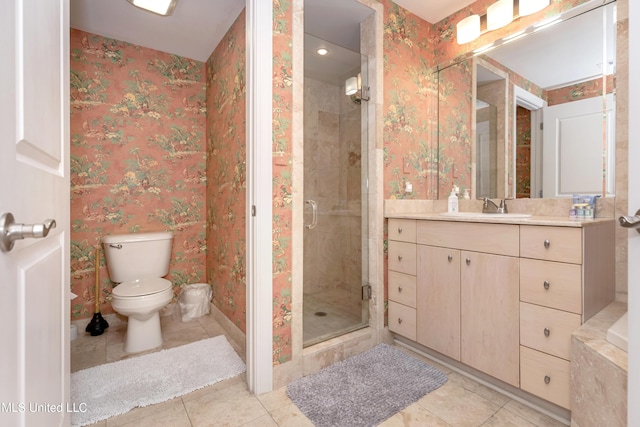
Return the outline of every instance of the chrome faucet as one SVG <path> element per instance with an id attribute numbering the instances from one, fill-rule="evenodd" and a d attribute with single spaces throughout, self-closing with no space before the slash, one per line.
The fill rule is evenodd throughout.
<path id="1" fill-rule="evenodd" d="M 501 199 L 499 206 L 494 202 L 490 199 L 485 197 L 481 200 L 483 200 L 483 208 L 482 212 L 487 213 L 504 214 L 508 213 L 507 205 L 505 199 Z"/>

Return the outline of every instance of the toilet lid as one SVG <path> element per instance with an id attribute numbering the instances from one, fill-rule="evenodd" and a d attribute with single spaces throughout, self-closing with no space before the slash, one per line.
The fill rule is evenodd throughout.
<path id="1" fill-rule="evenodd" d="M 153 294 L 161 292 L 171 288 L 172 284 L 169 280 L 161 278 L 150 278 L 125 282 L 123 282 L 113 288 L 112 294 L 119 297 L 133 297 Z"/>

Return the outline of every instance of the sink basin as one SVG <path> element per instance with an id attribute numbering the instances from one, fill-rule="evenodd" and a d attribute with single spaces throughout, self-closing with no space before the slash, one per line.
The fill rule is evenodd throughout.
<path id="1" fill-rule="evenodd" d="M 467 218 L 475 219 L 488 218 L 521 219 L 526 218 L 530 218 L 531 214 L 514 213 L 494 214 L 490 213 L 472 212 L 455 212 L 451 213 L 445 212 L 439 215 L 450 217 Z"/>

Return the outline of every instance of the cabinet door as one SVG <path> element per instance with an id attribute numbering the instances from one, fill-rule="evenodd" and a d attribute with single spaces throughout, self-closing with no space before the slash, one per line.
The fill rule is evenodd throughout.
<path id="1" fill-rule="evenodd" d="M 519 387 L 519 262 L 517 258 L 464 251 L 461 254 L 461 361 L 466 364 L 514 386 Z"/>
<path id="2" fill-rule="evenodd" d="M 448 356 L 456 360 L 460 360 L 460 251 L 450 249 L 418 245 L 417 254 L 417 280 L 416 289 L 417 342 Z"/>

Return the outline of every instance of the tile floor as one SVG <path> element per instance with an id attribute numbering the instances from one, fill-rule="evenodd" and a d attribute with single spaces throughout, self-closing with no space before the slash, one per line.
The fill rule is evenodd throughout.
<path id="1" fill-rule="evenodd" d="M 285 427 L 304 427 L 313 425 L 288 398 L 284 388 L 259 396 L 253 396 L 246 387 L 244 374 L 163 403 L 133 410 L 126 414 L 108 419 L 92 425 L 102 427 L 131 426 L 140 427 L 198 427 L 202 426 Z M 552 427 L 564 425 L 556 421 L 444 367 L 425 359 L 426 362 L 439 367 L 448 375 L 449 380 L 446 384 L 382 423 L 381 427 L 412 426 L 450 426 L 454 427 L 499 426 L 527 426 Z M 110 327 L 99 337 L 84 336 L 84 329 L 79 329 L 79 338 L 71 343 L 71 366 L 73 371 L 128 357 L 122 350 L 123 340 L 126 325 L 120 320 L 105 316 L 110 322 Z M 177 314 L 162 318 L 163 335 L 165 339 L 164 347 L 168 348 L 225 333 L 219 324 L 208 315 L 191 322 L 183 323 Z M 422 357 L 403 348 L 407 352 L 422 360 Z"/>
<path id="2" fill-rule="evenodd" d="M 368 316 L 363 311 L 362 299 L 343 289 L 330 289 L 314 293 L 304 293 L 303 300 L 303 319 L 304 323 L 303 342 L 305 347 L 324 341 L 328 339 L 360 329 L 368 325 Z M 325 313 L 319 316 L 315 313 Z"/>

